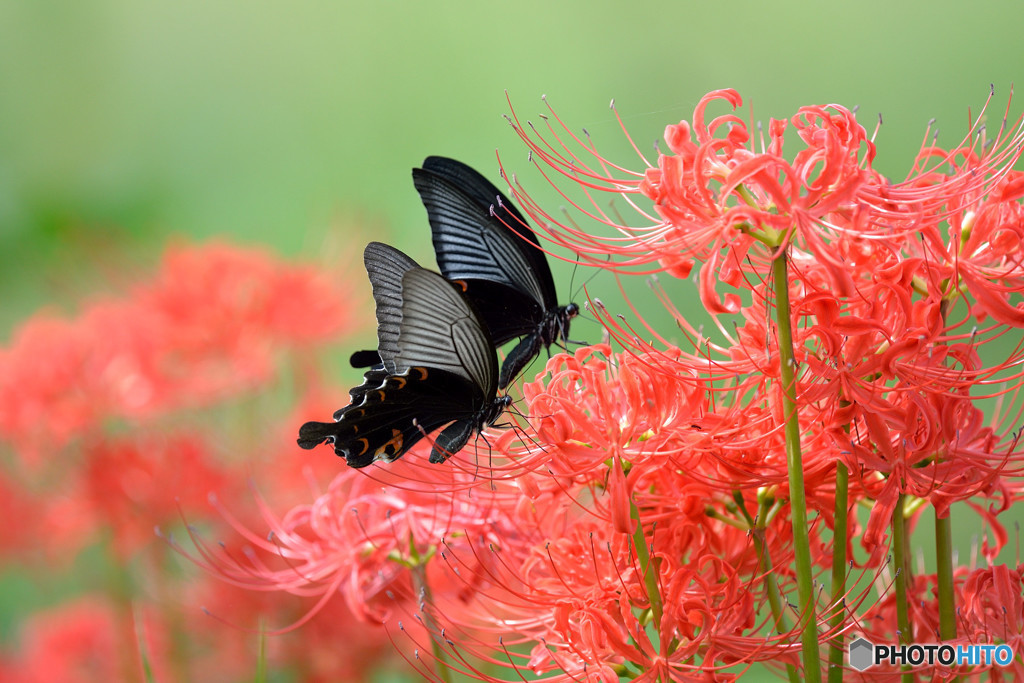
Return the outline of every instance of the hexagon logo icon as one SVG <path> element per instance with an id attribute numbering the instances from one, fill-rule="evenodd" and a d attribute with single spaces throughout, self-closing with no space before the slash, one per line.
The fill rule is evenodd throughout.
<path id="1" fill-rule="evenodd" d="M 863 671 L 874 664 L 872 655 L 874 647 L 872 643 L 863 638 L 858 638 L 849 644 L 849 662 L 850 666 L 859 671 Z"/>

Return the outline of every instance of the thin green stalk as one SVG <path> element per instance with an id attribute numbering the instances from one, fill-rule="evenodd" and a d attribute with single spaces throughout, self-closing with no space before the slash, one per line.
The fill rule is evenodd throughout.
<path id="1" fill-rule="evenodd" d="M 409 568 L 413 581 L 414 587 L 421 599 L 422 608 L 421 612 L 424 622 L 430 634 L 430 638 L 432 653 L 437 663 L 436 670 L 439 678 L 446 683 L 452 683 L 450 666 L 445 652 L 440 641 L 440 628 L 431 611 L 434 605 L 432 594 L 426 575 L 426 564 L 433 555 L 433 550 L 425 557 L 421 557 L 417 549 L 413 538 L 410 533 L 409 545 L 410 549 L 409 559 L 403 561 Z"/>
<path id="2" fill-rule="evenodd" d="M 638 509 L 631 498 L 630 503 L 630 516 L 636 522 L 633 538 L 633 543 L 644 578 L 645 584 L 650 602 L 655 628 L 660 629 L 662 623 L 663 605 L 658 584 L 658 572 L 656 567 L 652 564 Z"/>
<path id="3" fill-rule="evenodd" d="M 262 618 L 259 625 L 258 642 L 258 650 L 257 667 L 254 679 L 254 683 L 266 683 L 267 679 L 267 637 Z"/>
<path id="4" fill-rule="evenodd" d="M 635 524 L 633 543 L 644 579 L 649 601 L 655 631 L 657 636 L 655 644 L 656 651 L 661 655 L 661 633 L 663 614 L 663 604 L 658 583 L 658 569 L 651 559 L 638 508 L 630 497 L 630 515 Z M 655 679 L 658 683 L 662 680 L 660 672 Z"/>
<path id="5" fill-rule="evenodd" d="M 952 548 L 951 515 L 941 519 L 936 512 L 935 521 L 938 596 L 940 626 L 940 638 L 945 641 L 956 639 L 957 635 L 952 558 Z"/>
<path id="6" fill-rule="evenodd" d="M 952 557 L 952 510 L 947 509 L 947 516 L 941 519 L 935 509 L 935 526 L 938 602 L 940 623 L 939 628 L 940 638 L 945 641 L 956 639 L 957 633 Z M 940 313 L 944 323 L 951 303 L 949 299 L 944 299 L 940 308 Z"/>
<path id="7" fill-rule="evenodd" d="M 759 498 L 759 506 L 758 513 L 753 525 L 752 537 L 760 562 L 760 568 L 766 584 L 766 592 L 777 633 L 782 634 L 789 632 L 789 626 L 785 616 L 781 598 L 781 594 L 770 556 L 770 551 L 765 541 L 766 527 L 768 517 L 769 505 L 773 500 L 770 496 L 761 494 Z M 788 677 L 791 683 L 800 683 L 801 679 L 795 666 L 787 663 L 786 667 Z"/>
<path id="8" fill-rule="evenodd" d="M 814 601 L 813 571 L 810 554 L 809 531 L 800 439 L 800 431 L 796 403 L 795 358 L 793 346 L 791 311 L 788 288 L 788 256 L 781 248 L 776 254 L 773 263 L 773 277 L 776 287 L 776 293 L 779 336 L 780 376 L 782 387 L 785 431 L 796 576 L 802 636 L 802 652 L 805 680 L 811 683 L 819 683 L 821 679 L 820 656 L 818 644 L 817 619 Z"/>
<path id="9" fill-rule="evenodd" d="M 845 602 L 847 562 L 847 538 L 849 470 L 841 460 L 837 464 L 836 475 L 836 491 L 833 544 L 832 593 L 831 602 L 834 612 L 830 620 L 830 628 L 835 634 L 830 642 L 829 658 L 828 683 L 842 683 L 844 672 L 845 639 L 841 631 L 844 624 L 846 607 Z"/>
<path id="10" fill-rule="evenodd" d="M 905 494 L 900 493 L 893 513 L 892 520 L 894 555 L 894 562 L 896 573 L 894 584 L 897 603 L 897 622 L 900 644 L 910 644 L 912 637 L 909 610 L 908 590 L 909 582 L 909 556 L 906 529 L 906 520 L 904 510 Z M 908 672 L 909 666 L 905 664 L 902 668 L 906 671 L 902 676 L 904 683 L 913 683 L 914 675 Z"/>
<path id="11" fill-rule="evenodd" d="M 136 605 L 133 611 L 133 618 L 136 630 L 136 636 L 142 670 L 143 678 L 144 683 L 155 683 L 155 678 L 153 672 L 147 644 L 146 634 L 140 608 Z"/>
<path id="12" fill-rule="evenodd" d="M 957 637 L 955 602 L 952 559 L 952 549 L 951 512 L 944 518 L 940 518 L 936 512 L 935 523 L 936 545 L 938 602 L 940 622 L 939 626 L 940 638 L 944 641 L 950 641 Z M 962 680 L 958 677 L 952 679 L 951 683 Z"/>

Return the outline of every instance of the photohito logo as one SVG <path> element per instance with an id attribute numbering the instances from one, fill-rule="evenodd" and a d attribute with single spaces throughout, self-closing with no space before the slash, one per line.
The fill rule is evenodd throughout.
<path id="1" fill-rule="evenodd" d="M 1012 662 L 1014 657 L 1013 649 L 1008 645 L 979 644 L 967 645 L 933 644 L 876 645 L 863 638 L 858 638 L 850 643 L 848 650 L 849 665 L 860 672 L 879 664 L 888 664 L 896 666 L 908 665 L 915 666 L 938 663 L 945 666 L 962 665 L 989 665 L 1006 666 Z"/>

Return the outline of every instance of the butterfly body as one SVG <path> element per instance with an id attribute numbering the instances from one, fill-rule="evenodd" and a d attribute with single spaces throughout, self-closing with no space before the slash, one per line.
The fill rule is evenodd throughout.
<path id="1" fill-rule="evenodd" d="M 512 399 L 506 395 L 497 395 L 498 369 L 494 346 L 480 317 L 454 284 L 435 273 L 421 268 L 403 253 L 380 243 L 370 243 L 363 254 L 377 306 L 379 362 L 365 372 L 362 384 L 350 390 L 351 403 L 335 413 L 333 423 L 308 422 L 300 428 L 298 444 L 308 449 L 326 441 L 334 444 L 336 454 L 344 458 L 351 467 L 365 467 L 376 460 L 393 461 L 435 430 L 446 427 L 435 437 L 430 462 L 441 462 L 465 446 L 472 435 L 495 423 Z"/>

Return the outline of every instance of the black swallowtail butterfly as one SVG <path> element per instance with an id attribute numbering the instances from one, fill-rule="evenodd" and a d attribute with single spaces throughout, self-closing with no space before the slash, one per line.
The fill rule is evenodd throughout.
<path id="1" fill-rule="evenodd" d="M 413 169 L 413 179 L 428 214 L 437 261 L 442 274 L 450 280 L 459 282 L 487 325 L 496 346 L 518 337 L 524 337 L 510 352 L 501 367 L 498 387 L 503 390 L 540 351 L 560 341 L 567 342 L 570 320 L 578 314 L 580 308 L 574 303 L 559 307 L 551 271 L 536 236 L 523 216 L 501 191 L 471 167 L 449 158 L 431 156 L 424 161 L 423 168 Z M 351 363 L 360 368 L 379 362 L 372 352 L 360 351 L 353 355 Z"/>

